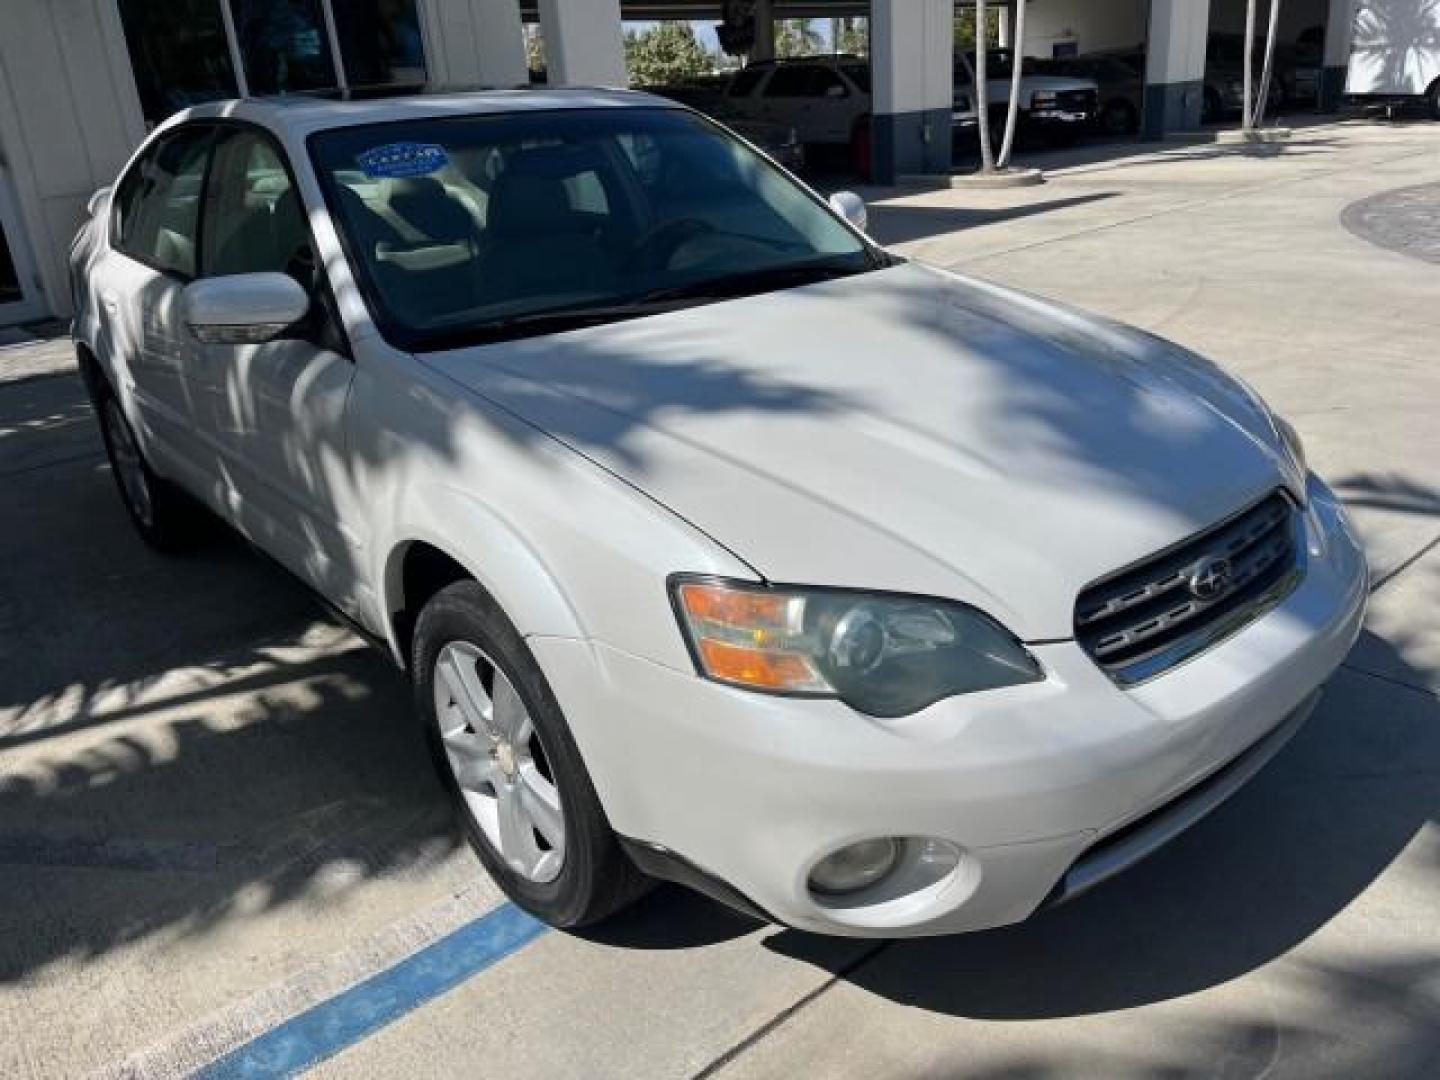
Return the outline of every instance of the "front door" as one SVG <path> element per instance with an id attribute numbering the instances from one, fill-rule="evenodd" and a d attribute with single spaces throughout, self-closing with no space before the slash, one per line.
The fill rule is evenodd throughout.
<path id="1" fill-rule="evenodd" d="M 99 301 L 102 337 L 122 382 L 122 400 L 131 399 L 136 409 L 132 417 L 151 461 L 162 474 L 177 480 L 216 504 L 226 501 L 216 489 L 216 463 L 197 424 L 192 341 L 180 319 L 181 293 L 197 271 L 196 243 L 203 182 L 214 133 L 208 124 L 184 125 L 151 145 L 122 178 L 115 195 L 111 223 L 112 248 L 92 271 L 92 282 Z"/>
<path id="2" fill-rule="evenodd" d="M 225 472 L 239 494 L 238 524 L 261 546 L 344 610 L 356 611 L 360 538 L 346 526 L 355 519 L 344 439 L 345 408 L 354 370 L 315 251 L 300 197 L 281 150 L 265 132 L 246 126 L 231 126 L 217 144 L 205 201 L 200 272 L 207 278 L 250 273 L 284 273 L 298 280 L 313 299 L 309 317 L 274 340 L 256 344 L 193 344 L 200 425 L 215 441 Z"/>
<path id="3" fill-rule="evenodd" d="M 0 147 L 0 326 L 39 317 L 43 312 L 28 249 L 20 229 L 18 212 L 3 147 Z"/>

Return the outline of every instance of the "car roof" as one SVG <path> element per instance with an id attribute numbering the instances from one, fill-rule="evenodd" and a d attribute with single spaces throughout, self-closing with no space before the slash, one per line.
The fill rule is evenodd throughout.
<path id="1" fill-rule="evenodd" d="M 587 87 L 497 89 L 437 87 L 402 91 L 392 94 L 329 92 L 241 98 L 207 103 L 186 109 L 166 122 L 165 127 L 189 120 L 231 118 L 256 122 L 274 131 L 301 139 L 316 131 L 357 125 L 452 116 L 517 112 L 647 107 L 684 109 L 678 102 L 640 91 Z"/>

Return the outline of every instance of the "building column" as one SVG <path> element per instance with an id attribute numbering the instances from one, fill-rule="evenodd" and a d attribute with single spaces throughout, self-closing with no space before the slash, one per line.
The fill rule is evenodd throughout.
<path id="1" fill-rule="evenodd" d="M 754 42 L 749 58 L 751 62 L 773 60 L 775 56 L 775 23 L 773 9 L 773 0 L 757 0 L 754 9 L 755 31 Z"/>
<path id="2" fill-rule="evenodd" d="M 872 169 L 876 182 L 890 184 L 903 174 L 948 173 L 952 163 L 952 118 L 954 89 L 953 50 L 954 0 L 871 0 L 871 58 L 873 90 Z"/>
<path id="3" fill-rule="evenodd" d="M 1152 140 L 1161 139 L 1167 132 L 1197 129 L 1200 125 L 1204 96 L 1204 74 L 1209 23 L 1209 0 L 1152 0 L 1149 24 L 1144 106 L 1143 137 Z"/>
<path id="4" fill-rule="evenodd" d="M 1356 0 L 1329 0 L 1319 92 L 1318 111 L 1330 114 L 1338 110 L 1345 88 L 1354 24 Z"/>
<path id="5" fill-rule="evenodd" d="M 538 11 L 545 46 L 548 80 L 550 86 L 585 85 L 623 87 L 628 85 L 619 0 L 539 0 Z"/>
<path id="6" fill-rule="evenodd" d="M 519 6 L 514 0 L 470 0 L 473 18 L 482 31 L 475 36 L 480 85 L 500 87 L 520 87 L 528 84 L 529 78 L 523 27 Z"/>

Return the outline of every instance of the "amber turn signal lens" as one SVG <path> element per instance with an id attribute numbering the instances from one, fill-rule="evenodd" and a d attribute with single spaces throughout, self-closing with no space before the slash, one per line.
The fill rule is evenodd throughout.
<path id="1" fill-rule="evenodd" d="M 800 655 L 764 651 L 703 638 L 699 643 L 700 652 L 707 670 L 713 678 L 765 689 L 777 690 L 806 689 L 814 680 L 814 673 L 808 661 Z"/>
<path id="2" fill-rule="evenodd" d="M 703 583 L 688 583 L 680 587 L 679 594 L 686 613 L 692 620 L 718 624 L 747 630 L 762 629 L 778 629 L 785 626 L 789 597 L 753 591 L 743 591 L 723 586 Z"/>

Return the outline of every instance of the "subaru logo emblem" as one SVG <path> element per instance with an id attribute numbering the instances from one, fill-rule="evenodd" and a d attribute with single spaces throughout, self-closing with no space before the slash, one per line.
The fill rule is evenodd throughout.
<path id="1" fill-rule="evenodd" d="M 1231 584 L 1233 569 L 1229 559 L 1221 556 L 1206 556 L 1196 565 L 1188 581 L 1188 588 L 1195 598 L 1204 601 L 1214 600 L 1227 591 Z"/>

